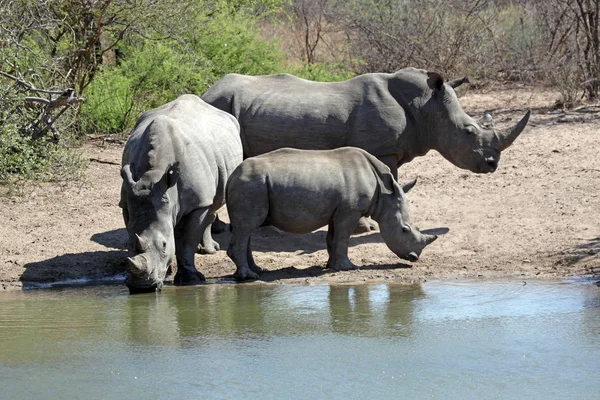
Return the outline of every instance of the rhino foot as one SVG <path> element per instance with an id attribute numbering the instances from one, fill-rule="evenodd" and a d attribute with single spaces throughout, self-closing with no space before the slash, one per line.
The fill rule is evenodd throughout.
<path id="1" fill-rule="evenodd" d="M 335 271 L 350 270 L 354 270 L 359 268 L 348 259 L 343 260 L 339 261 L 335 261 L 330 258 L 327 264 L 327 268 Z"/>
<path id="2" fill-rule="evenodd" d="M 218 242 L 214 241 L 211 237 L 211 239 L 209 243 L 200 243 L 198 246 L 198 253 L 203 254 L 214 254 L 218 251 L 220 250 L 220 246 Z"/>
<path id="3" fill-rule="evenodd" d="M 230 230 L 229 228 L 230 226 L 224 222 L 220 220 L 217 215 L 217 217 L 211 226 L 211 233 L 215 234 L 219 234 L 224 232 L 228 232 Z"/>
<path id="4" fill-rule="evenodd" d="M 191 285 L 195 285 L 199 284 L 204 283 L 206 279 L 203 274 L 198 271 L 193 267 L 185 267 L 183 268 L 179 268 L 174 278 L 174 284 L 180 286 Z"/>
<path id="5" fill-rule="evenodd" d="M 353 233 L 354 235 L 359 234 L 371 232 L 379 230 L 378 223 L 373 220 L 372 219 L 363 217 L 359 221 Z"/>
<path id="6" fill-rule="evenodd" d="M 251 264 L 249 264 L 249 269 L 257 274 L 261 274 L 259 273 L 263 272 L 263 269 L 257 265 L 253 263 Z"/>
<path id="7" fill-rule="evenodd" d="M 259 275 L 258 274 L 247 267 L 248 268 L 243 268 L 237 269 L 233 276 L 236 280 L 241 281 L 253 279 L 259 279 Z"/>

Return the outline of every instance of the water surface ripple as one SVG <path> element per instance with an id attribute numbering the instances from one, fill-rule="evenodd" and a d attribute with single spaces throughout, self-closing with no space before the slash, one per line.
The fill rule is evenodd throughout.
<path id="1" fill-rule="evenodd" d="M 0 294 L 0 385 L 3 398 L 176 399 L 251 399 L 337 398 L 352 399 L 444 398 L 479 399 L 597 399 L 600 392 L 600 288 L 590 284 L 532 282 L 484 283 L 480 282 L 436 283 L 417 285 L 345 285 L 327 286 L 216 284 L 185 288 L 167 287 L 159 294 L 129 296 L 123 286 L 110 286 Z"/>

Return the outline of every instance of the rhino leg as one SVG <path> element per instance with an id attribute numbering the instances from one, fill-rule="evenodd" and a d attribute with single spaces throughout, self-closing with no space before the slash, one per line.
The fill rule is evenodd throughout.
<path id="1" fill-rule="evenodd" d="M 211 231 L 211 227 L 214 223 L 216 216 L 216 212 L 210 211 L 205 218 L 207 220 L 202 224 L 207 226 L 202 233 L 201 241 L 198 247 L 198 252 L 201 254 L 213 254 L 220 250 L 220 245 L 212 238 Z"/>
<path id="2" fill-rule="evenodd" d="M 327 243 L 329 258 L 327 265 L 327 268 L 338 271 L 339 270 L 345 270 L 358 269 L 348 258 L 348 248 L 350 236 L 360 217 L 360 213 L 352 213 L 351 215 L 337 216 L 334 215 L 333 221 L 329 225 L 327 237 Z"/>
<path id="3" fill-rule="evenodd" d="M 215 220 L 211 226 L 211 232 L 214 234 L 219 234 L 224 232 L 228 232 L 230 230 L 229 225 L 224 222 L 220 220 L 218 215 L 217 213 Z"/>
<path id="4" fill-rule="evenodd" d="M 259 274 L 264 270 L 256 264 L 253 257 L 251 249 L 251 239 L 250 237 L 248 241 L 247 254 L 247 259 L 250 270 L 258 274 Z"/>
<path id="5" fill-rule="evenodd" d="M 227 251 L 228 256 L 232 259 L 236 266 L 236 271 L 233 276 L 237 280 L 241 281 L 251 279 L 258 279 L 259 277 L 258 273 L 253 271 L 250 265 L 251 251 L 249 244 L 250 244 L 250 233 L 242 232 L 244 233 L 236 232 L 234 227 L 232 238 L 229 245 Z M 252 258 L 252 264 L 256 265 Z"/>
<path id="6" fill-rule="evenodd" d="M 174 285 L 193 285 L 201 283 L 205 281 L 204 275 L 196 270 L 194 259 L 199 240 L 204 231 L 210 226 L 209 219 L 207 217 L 210 211 L 207 207 L 192 212 L 184 217 L 178 226 L 175 233 L 176 254 L 177 262 L 177 272 L 174 278 Z"/>

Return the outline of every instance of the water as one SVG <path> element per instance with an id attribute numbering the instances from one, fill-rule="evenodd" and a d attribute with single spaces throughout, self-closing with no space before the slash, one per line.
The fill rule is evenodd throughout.
<path id="1" fill-rule="evenodd" d="M 188 288 L 167 287 L 159 294 L 129 296 L 125 287 L 113 286 L 0 294 L 0 399 L 82 398 L 87 399 L 202 399 L 295 399 L 320 398 L 367 399 L 429 398 L 494 399 L 600 399 L 600 289 L 593 284 L 553 283 L 430 283 L 419 285 L 294 286 L 224 285 L 215 284 Z"/>

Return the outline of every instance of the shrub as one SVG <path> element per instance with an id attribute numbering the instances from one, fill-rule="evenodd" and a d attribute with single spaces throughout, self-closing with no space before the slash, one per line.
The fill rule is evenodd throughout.
<path id="1" fill-rule="evenodd" d="M 11 193 L 18 190 L 18 183 L 25 180 L 48 181 L 55 181 L 76 178 L 81 171 L 85 161 L 79 152 L 70 148 L 64 141 L 55 142 L 44 139 L 33 139 L 20 133 L 18 127 L 14 124 L 5 124 L 0 131 L 0 184 L 6 186 Z"/>
<path id="2" fill-rule="evenodd" d="M 145 39 L 133 40 L 118 47 L 119 61 L 115 67 L 103 69 L 85 91 L 87 102 L 83 105 L 81 115 L 83 132 L 110 134 L 129 131 L 143 112 L 166 103 L 185 93 L 201 94 L 213 83 L 227 73 L 256 74 L 267 74 L 278 72 L 281 56 L 276 44 L 259 40 L 256 25 L 238 15 L 219 14 L 206 21 L 199 21 L 186 38 L 157 41 Z"/>

